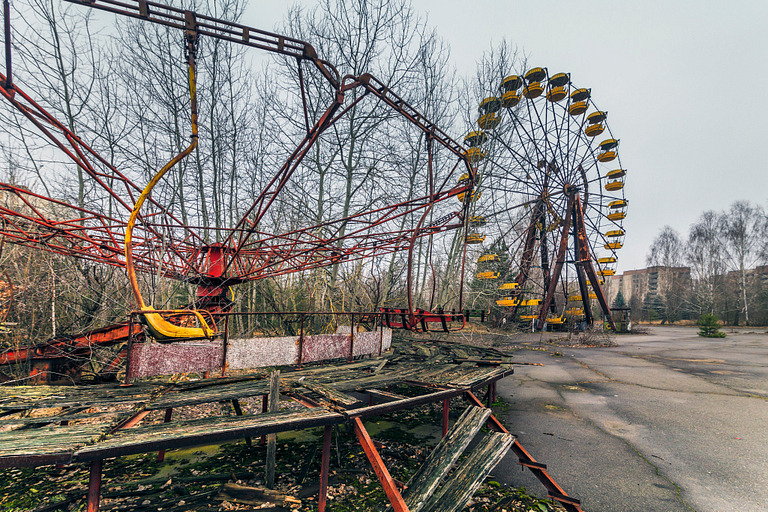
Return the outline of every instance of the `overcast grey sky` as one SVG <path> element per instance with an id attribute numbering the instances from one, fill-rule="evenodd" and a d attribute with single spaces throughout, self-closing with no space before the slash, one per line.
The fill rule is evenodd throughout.
<path id="1" fill-rule="evenodd" d="M 624 225 L 628 236 L 619 255 L 619 271 L 644 267 L 648 247 L 659 230 L 667 223 L 686 236 L 689 227 L 705 209 L 723 210 L 739 198 L 768 206 L 768 166 L 762 152 L 768 150 L 766 139 L 768 76 L 768 0 L 723 2 L 707 1 L 592 1 L 412 0 L 415 11 L 429 15 L 429 22 L 450 45 L 453 62 L 459 75 L 471 75 L 482 52 L 506 38 L 526 53 L 532 66 L 548 67 L 550 73 L 569 72 L 574 85 L 591 88 L 596 105 L 609 112 L 608 123 L 614 135 L 622 141 L 619 150 L 623 166 L 628 170 L 626 193 L 631 205 Z M 270 30 L 282 17 L 281 6 L 264 13 L 254 3 L 245 23 Z M 300 3 L 309 6 L 315 3 L 307 0 Z"/>

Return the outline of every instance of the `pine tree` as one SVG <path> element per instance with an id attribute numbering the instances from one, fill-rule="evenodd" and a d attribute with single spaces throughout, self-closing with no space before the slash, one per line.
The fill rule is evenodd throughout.
<path id="1" fill-rule="evenodd" d="M 718 317 L 713 314 L 705 314 L 699 319 L 698 323 L 700 327 L 699 336 L 713 338 L 722 338 L 727 337 L 725 333 L 719 331 L 720 327 Z"/>

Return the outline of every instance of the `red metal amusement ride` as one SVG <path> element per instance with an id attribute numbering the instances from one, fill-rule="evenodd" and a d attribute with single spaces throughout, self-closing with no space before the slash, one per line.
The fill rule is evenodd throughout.
<path id="1" fill-rule="evenodd" d="M 13 81 L 10 37 L 5 37 L 6 73 L 0 76 L 0 95 L 86 175 L 110 209 L 78 206 L 10 184 L 0 184 L 0 188 L 10 198 L 0 210 L 0 236 L 7 242 L 126 269 L 141 322 L 156 341 L 165 342 L 218 336 L 217 319 L 231 305 L 231 287 L 241 283 L 404 251 L 408 253 L 408 308 L 383 311 L 381 319 L 389 326 L 416 330 L 447 330 L 464 322 L 463 314 L 430 313 L 415 307 L 411 289 L 413 250 L 419 240 L 447 231 L 467 229 L 469 201 L 477 173 L 463 147 L 371 74 L 341 77 L 333 65 L 321 58 L 307 42 L 144 0 L 68 0 L 72 3 L 135 18 L 183 31 L 189 79 L 189 144 L 142 185 L 105 158 Z M 230 227 L 218 227 L 214 241 L 187 217 L 185 221 L 176 204 L 168 198 L 165 174 L 195 150 L 198 140 L 196 57 L 200 38 L 213 38 L 262 50 L 295 59 L 306 131 L 282 165 L 263 181 L 264 185 Z M 345 119 L 350 110 L 363 107 L 366 102 L 385 105 L 426 140 L 426 157 L 419 174 L 427 189 L 421 196 L 389 204 L 373 203 L 375 207 L 321 223 L 267 229 L 266 216 L 310 150 L 333 124 Z M 24 358 L 45 359 L 72 352 L 95 343 L 117 343 L 137 332 L 126 323 L 81 336 L 58 338 L 25 350 L 5 353 L 0 363 L 11 363 Z M 194 303 L 180 309 L 158 313 L 144 299 L 137 274 L 148 273 L 198 286 Z M 309 113 L 304 75 L 308 66 L 325 81 L 330 101 L 320 115 Z M 6 34 L 10 34 L 10 2 L 4 1 Z M 465 176 L 457 186 L 455 172 Z M 350 90 L 361 91 L 349 101 Z M 466 198 L 457 206 L 455 197 Z"/>

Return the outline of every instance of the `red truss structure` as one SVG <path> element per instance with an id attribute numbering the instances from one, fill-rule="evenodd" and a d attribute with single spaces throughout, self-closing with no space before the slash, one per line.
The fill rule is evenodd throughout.
<path id="1" fill-rule="evenodd" d="M 132 235 L 133 265 L 138 272 L 159 272 L 166 277 L 198 285 L 198 296 L 222 295 L 230 285 L 405 251 L 412 251 L 418 239 L 465 226 L 468 201 L 429 225 L 425 221 L 436 205 L 474 188 L 476 173 L 462 146 L 371 74 L 341 77 L 333 65 L 319 57 L 311 45 L 303 41 L 144 0 L 66 0 L 85 7 L 99 9 L 182 30 L 190 41 L 203 37 L 216 38 L 296 59 L 307 131 L 287 159 L 269 178 L 239 220 L 228 229 L 219 228 L 218 243 L 208 243 L 200 233 L 213 228 L 185 224 L 169 205 L 149 195 Z M 385 205 L 326 222 L 280 232 L 265 229 L 263 220 L 304 159 L 326 130 L 369 97 L 388 106 L 425 135 L 427 153 L 425 173 L 430 193 L 406 201 Z M 6 37 L 6 75 L 0 75 L 0 94 L 50 141 L 85 173 L 114 208 L 112 217 L 97 208 L 83 208 L 9 184 L 0 184 L 0 188 L 8 198 L 0 208 L 0 234 L 7 242 L 119 267 L 126 267 L 125 239 L 129 216 L 143 189 L 57 119 L 13 81 L 10 39 Z M 321 73 L 333 98 L 315 124 L 310 124 L 306 87 L 302 77 L 307 64 Z M 435 173 L 435 152 L 451 156 L 454 162 L 449 172 Z M 4 1 L 6 34 L 10 25 L 8 0 Z M 348 101 L 349 92 L 356 88 L 365 92 Z M 456 172 L 470 176 L 456 185 Z M 402 222 L 404 217 L 421 218 L 417 223 Z"/>

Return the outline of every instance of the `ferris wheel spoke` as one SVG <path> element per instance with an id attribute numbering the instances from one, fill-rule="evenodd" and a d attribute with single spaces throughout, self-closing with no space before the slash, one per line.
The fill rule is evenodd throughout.
<path id="1" fill-rule="evenodd" d="M 508 108 L 506 115 L 497 120 L 481 182 L 487 219 L 493 219 L 497 225 L 493 235 L 504 240 L 515 258 L 510 270 L 517 270 L 521 288 L 514 296 L 542 297 L 547 302 L 557 295 L 557 303 L 542 304 L 537 313 L 564 311 L 579 274 L 580 287 L 584 286 L 583 275 L 574 263 L 582 257 L 565 225 L 573 223 L 573 229 L 586 244 L 590 257 L 602 276 L 609 275 L 616 260 L 616 250 L 621 247 L 624 234 L 621 221 L 625 217 L 627 204 L 623 190 L 623 171 L 609 176 L 606 163 L 618 156 L 606 153 L 618 145 L 608 130 L 611 139 L 594 139 L 605 130 L 605 112 L 587 112 L 593 106 L 590 89 L 578 89 L 570 82 L 570 75 L 562 73 L 550 76 L 545 68 L 533 68 L 522 77 L 511 75 L 502 82 L 503 100 Z M 483 100 L 484 105 L 496 104 L 502 100 L 491 97 Z M 575 291 L 583 301 L 584 289 Z M 578 199 L 578 208 L 572 210 L 573 201 Z M 528 312 L 525 319 L 537 318 Z M 598 283 L 590 283 L 597 293 Z M 539 329 L 546 319 L 540 318 Z M 615 180 L 608 186 L 609 179 Z"/>

